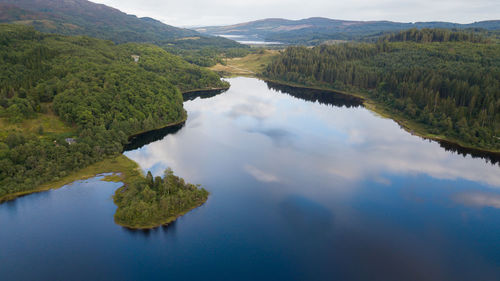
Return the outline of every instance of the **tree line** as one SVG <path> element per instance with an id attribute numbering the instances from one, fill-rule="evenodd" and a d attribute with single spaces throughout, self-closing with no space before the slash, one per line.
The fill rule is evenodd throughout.
<path id="1" fill-rule="evenodd" d="M 323 45 L 312 48 L 298 47 L 291 47 L 282 52 L 267 68 L 263 75 L 271 79 L 310 85 L 321 86 L 360 93 L 386 106 L 391 111 L 422 124 L 431 134 L 439 134 L 471 146 L 486 149 L 500 149 L 500 45 L 477 39 L 476 35 L 469 35 L 465 32 L 457 32 L 438 30 L 411 30 L 384 37 L 374 43 L 351 43 L 332 45 Z"/>
<path id="2" fill-rule="evenodd" d="M 484 43 L 488 41 L 483 35 L 473 30 L 462 30 L 438 29 L 428 29 L 430 28 L 418 29 L 415 28 L 407 30 L 388 34 L 379 38 L 379 41 L 398 42 L 406 42 L 408 41 L 421 43 L 444 42 L 461 42 Z"/>

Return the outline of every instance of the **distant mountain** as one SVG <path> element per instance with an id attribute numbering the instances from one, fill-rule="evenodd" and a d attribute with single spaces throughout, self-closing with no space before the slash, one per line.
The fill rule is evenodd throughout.
<path id="1" fill-rule="evenodd" d="M 349 21 L 315 17 L 306 19 L 296 20 L 292 20 L 273 18 L 226 26 L 213 26 L 197 28 L 196 31 L 206 34 L 227 36 L 233 38 L 244 38 L 244 40 L 254 40 L 275 41 L 283 43 L 300 43 L 313 44 L 328 40 L 349 40 L 358 39 L 362 37 L 386 32 L 397 31 L 414 28 L 445 28 L 450 29 L 454 28 L 458 29 L 475 28 L 490 30 L 495 30 L 500 29 L 500 20 L 492 21 L 485 21 L 468 24 L 461 24 L 445 22 L 427 22 L 405 23 L 386 21 Z"/>
<path id="2" fill-rule="evenodd" d="M 70 35 L 85 35 L 98 38 L 111 40 L 117 43 L 134 42 L 148 42 L 161 45 L 174 42 L 178 39 L 190 38 L 194 40 L 206 37 L 195 31 L 171 26 L 150 18 L 139 18 L 133 15 L 129 15 L 115 9 L 102 4 L 98 4 L 85 0 L 0 0 L 0 23 L 15 23 L 35 26 L 38 31 Z M 210 43 L 226 47 L 239 47 L 235 41 L 219 38 L 210 38 Z"/>

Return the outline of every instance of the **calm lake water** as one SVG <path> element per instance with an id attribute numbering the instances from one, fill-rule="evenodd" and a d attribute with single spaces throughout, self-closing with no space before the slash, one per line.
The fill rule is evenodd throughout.
<path id="1" fill-rule="evenodd" d="M 356 99 L 284 89 L 252 78 L 234 78 L 230 91 L 203 99 L 192 96 L 184 103 L 189 116 L 185 126 L 152 133 L 136 140 L 125 154 L 139 163 L 142 168 L 159 176 L 167 166 L 190 182 L 202 185 L 212 193 L 206 204 L 182 217 L 172 225 L 145 232 L 127 230 L 113 223 L 114 206 L 111 197 L 120 184 L 102 182 L 98 178 L 72 184 L 61 189 L 27 196 L 0 206 L 0 280 L 360 280 L 500 280 L 500 167 L 493 160 L 461 155 L 407 133 L 391 120 L 381 118 L 361 106 Z"/>
<path id="2" fill-rule="evenodd" d="M 256 35 L 252 36 L 238 35 L 217 35 L 219 36 L 233 40 L 238 42 L 239 43 L 249 45 L 280 45 L 284 44 L 280 42 L 267 41 L 266 42 L 264 38 L 260 38 L 260 37 Z"/>

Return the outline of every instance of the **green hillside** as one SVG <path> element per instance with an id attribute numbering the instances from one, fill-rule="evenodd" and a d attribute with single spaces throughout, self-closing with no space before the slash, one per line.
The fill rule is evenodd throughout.
<path id="1" fill-rule="evenodd" d="M 0 135 L 0 198 L 8 194 L 32 190 L 43 183 L 59 179 L 74 171 L 111 156 L 120 154 L 129 135 L 184 121 L 187 115 L 183 108 L 181 90 L 227 86 L 215 73 L 190 64 L 156 46 L 132 43 L 117 45 L 110 41 L 78 36 L 70 37 L 41 33 L 30 27 L 14 25 L 0 25 L 0 113 L 1 128 Z M 33 128 L 33 123 L 41 126 Z"/>
<path id="2" fill-rule="evenodd" d="M 133 15 L 129 15 L 110 7 L 85 0 L 0 0 L 0 23 L 12 23 L 33 26 L 37 31 L 66 35 L 82 35 L 109 40 L 119 44 L 131 42 L 152 43 L 184 57 L 190 62 L 205 66 L 213 65 L 221 61 L 222 57 L 234 55 L 246 50 L 243 55 L 248 52 L 248 47 L 228 39 L 204 35 L 192 30 L 174 27 L 150 18 L 139 18 Z"/>

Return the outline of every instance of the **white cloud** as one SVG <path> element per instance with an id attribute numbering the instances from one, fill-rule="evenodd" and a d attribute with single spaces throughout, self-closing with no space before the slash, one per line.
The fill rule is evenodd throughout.
<path id="1" fill-rule="evenodd" d="M 119 9 L 130 14 L 153 17 L 168 24 L 179 26 L 194 26 L 232 24 L 241 22 L 273 17 L 296 19 L 319 16 L 347 20 L 386 20 L 406 22 L 425 21 L 448 21 L 466 23 L 483 20 L 500 19 L 500 7 L 497 0 L 408 0 L 401 1 L 393 0 L 356 0 L 346 1 L 324 0 L 310 0 L 306 3 L 301 0 L 214 0 L 210 1 L 192 0 L 177 1 L 165 0 L 93 0 L 93 2 L 102 3 Z"/>

